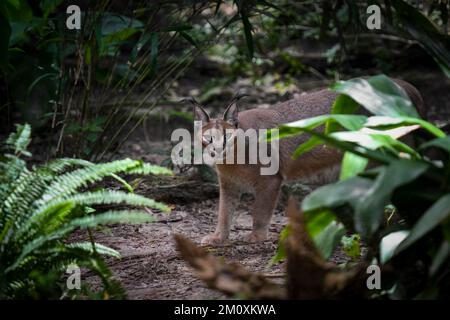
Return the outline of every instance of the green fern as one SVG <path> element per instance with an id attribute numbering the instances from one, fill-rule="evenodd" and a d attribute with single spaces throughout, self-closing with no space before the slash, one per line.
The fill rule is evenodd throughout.
<path id="1" fill-rule="evenodd" d="M 31 129 L 29 125 L 19 125 L 16 132 L 10 135 L 5 144 L 7 153 L 0 157 L 0 299 L 27 298 L 59 298 L 71 293 L 64 288 L 63 276 L 68 266 L 72 264 L 87 268 L 99 276 L 103 284 L 103 291 L 93 297 L 115 298 L 124 297 L 125 293 L 118 282 L 114 280 L 102 256 L 121 257 L 116 250 L 94 242 L 67 243 L 67 237 L 76 229 L 90 229 L 101 225 L 121 223 L 142 223 L 155 221 L 153 217 L 144 211 L 134 210 L 112 210 L 98 214 L 93 207 L 100 205 L 128 205 L 134 208 L 148 207 L 162 211 L 170 211 L 167 206 L 154 200 L 136 194 L 109 190 L 89 191 L 89 187 L 108 176 L 120 181 L 129 191 L 133 190 L 119 174 L 172 174 L 168 169 L 129 159 L 120 160 L 107 163 L 95 164 L 85 160 L 64 158 L 51 161 L 44 166 L 29 168 L 21 156 L 32 156 L 26 149 L 30 142 Z M 86 295 L 93 298 L 91 293 L 82 291 Z"/>

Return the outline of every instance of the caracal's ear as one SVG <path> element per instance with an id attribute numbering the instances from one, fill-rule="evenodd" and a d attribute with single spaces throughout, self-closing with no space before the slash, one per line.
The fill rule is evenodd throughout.
<path id="1" fill-rule="evenodd" d="M 231 102 L 224 112 L 223 116 L 223 120 L 226 121 L 232 125 L 236 127 L 238 127 L 239 120 L 238 117 L 238 112 L 239 112 L 237 104 L 238 100 L 239 100 L 245 96 L 247 95 L 243 94 L 237 94 L 232 100 Z"/>
<path id="2" fill-rule="evenodd" d="M 194 117 L 195 121 L 201 121 L 204 123 L 208 122 L 210 121 L 210 117 L 209 115 L 203 107 L 203 106 L 198 103 L 194 98 L 186 98 L 188 99 L 184 99 L 183 101 L 191 103 L 193 106 Z"/>

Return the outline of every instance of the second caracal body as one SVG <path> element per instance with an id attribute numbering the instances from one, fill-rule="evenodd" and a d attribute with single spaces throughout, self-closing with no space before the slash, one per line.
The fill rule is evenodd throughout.
<path id="1" fill-rule="evenodd" d="M 308 135 L 300 135 L 293 137 L 281 139 L 279 143 L 279 171 L 273 175 L 261 175 L 261 164 L 215 164 L 220 186 L 220 195 L 217 226 L 215 232 L 202 239 L 202 244 L 220 244 L 227 240 L 229 236 L 232 218 L 236 206 L 240 199 L 241 192 L 250 192 L 254 194 L 254 203 L 251 209 L 253 224 L 251 233 L 247 236 L 246 240 L 252 242 L 262 241 L 267 239 L 270 221 L 283 181 L 295 180 L 299 179 L 321 183 L 329 183 L 338 178 L 339 165 L 342 155 L 336 150 L 326 146 L 320 146 L 294 160 L 291 156 L 297 147 L 308 139 Z M 273 106 L 267 109 L 254 109 L 238 112 L 237 99 L 231 103 L 225 111 L 222 118 L 211 118 L 205 110 L 198 104 L 194 102 L 194 109 L 195 119 L 202 122 L 202 129 L 199 136 L 194 138 L 201 140 L 203 147 L 207 147 L 212 141 L 212 137 L 204 134 L 211 128 L 223 133 L 238 129 L 246 130 L 251 129 L 257 130 L 275 128 L 282 124 L 330 113 L 333 104 L 339 93 L 324 89 L 304 94 L 297 98 Z M 424 105 L 421 95 L 415 87 L 403 80 L 394 80 L 408 95 L 422 116 L 424 112 Z"/>

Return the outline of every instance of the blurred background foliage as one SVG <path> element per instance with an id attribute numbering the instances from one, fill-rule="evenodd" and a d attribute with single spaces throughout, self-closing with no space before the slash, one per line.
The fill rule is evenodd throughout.
<path id="1" fill-rule="evenodd" d="M 22 121 L 30 122 L 38 133 L 43 133 L 47 156 L 67 155 L 96 160 L 111 156 L 151 115 L 186 122 L 191 117 L 178 102 L 183 96 L 194 95 L 203 103 L 215 103 L 234 94 L 236 87 L 261 98 L 252 102 L 262 105 L 293 95 L 301 82 L 304 90 L 350 76 L 382 72 L 390 74 L 402 70 L 410 73 L 418 58 L 422 67 L 439 68 L 448 76 L 449 55 L 448 27 L 449 2 L 445 0 L 425 1 L 405 1 L 401 0 L 367 1 L 346 0 L 330 1 L 253 0 L 215 1 L 119 1 L 115 0 L 85 1 L 46 0 L 42 1 L 8 0 L 0 2 L 0 90 L 1 130 L 4 134 L 12 129 L 13 124 Z M 382 25 L 381 30 L 370 30 L 365 26 L 369 15 L 366 10 L 372 3 L 381 7 Z M 81 9 L 81 30 L 70 30 L 66 27 L 67 7 L 76 3 Z"/>

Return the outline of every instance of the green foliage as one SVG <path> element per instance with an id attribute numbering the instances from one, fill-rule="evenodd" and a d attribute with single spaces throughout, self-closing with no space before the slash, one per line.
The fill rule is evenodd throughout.
<path id="1" fill-rule="evenodd" d="M 393 0 L 392 4 L 396 11 L 399 22 L 402 26 L 409 34 L 413 38 L 419 42 L 424 48 L 436 61 L 446 75 L 450 78 L 450 43 L 448 35 L 441 32 L 438 27 L 423 14 L 405 1 L 399 0 Z M 442 21 L 447 25 L 448 19 L 448 1 L 441 1 Z"/>
<path id="2" fill-rule="evenodd" d="M 354 234 L 350 236 L 343 236 L 341 239 L 342 248 L 345 253 L 350 257 L 354 259 L 359 258 L 361 254 L 360 245 L 360 235 L 358 234 Z"/>
<path id="3" fill-rule="evenodd" d="M 305 40 L 314 39 L 335 40 L 327 55 L 331 63 L 326 72 L 331 73 L 350 52 L 354 52 L 368 40 L 359 36 L 364 30 L 365 9 L 371 1 L 353 1 L 323 2 L 282 0 L 272 1 L 248 0 L 167 2 L 163 4 L 143 2 L 124 4 L 109 1 L 91 1 L 82 6 L 82 31 L 68 30 L 65 24 L 67 16 L 65 3 L 60 0 L 41 1 L 37 4 L 28 0 L 6 0 L 0 2 L 0 81 L 5 88 L 6 96 L 0 106 L 18 110 L 23 120 L 37 126 L 51 126 L 54 134 L 58 134 L 58 143 L 55 149 L 58 154 L 70 154 L 89 159 L 99 159 L 114 147 L 120 145 L 128 136 L 148 115 L 173 81 L 182 75 L 198 54 L 206 54 L 208 60 L 220 60 L 221 79 L 250 76 L 256 86 L 270 82 L 281 92 L 303 72 L 324 78 L 322 70 L 315 70 L 303 58 L 302 50 L 285 47 L 294 41 L 307 48 L 311 45 Z M 402 39 L 411 38 L 424 47 L 442 67 L 447 64 L 449 55 L 448 36 L 444 32 L 448 16 L 448 5 L 433 0 L 428 13 L 404 1 L 382 1 L 383 32 Z M 204 93 L 204 98 L 209 98 L 227 85 L 225 80 L 212 92 Z M 136 97 L 136 88 L 146 82 L 141 97 Z M 120 98 L 112 99 L 111 95 L 116 96 L 120 91 Z"/>
<path id="4" fill-rule="evenodd" d="M 317 189 L 303 200 L 302 207 L 310 235 L 324 257 L 328 257 L 340 240 L 346 252 L 352 257 L 359 257 L 359 238 L 342 238 L 342 234 L 337 232 L 339 224 L 345 225 L 345 230 L 359 234 L 368 248 L 366 258 L 369 262 L 373 259 L 383 266 L 389 264 L 397 276 L 393 281 L 385 281 L 383 289 L 387 293 L 395 284 L 394 297 L 442 297 L 448 292 L 450 247 L 450 138 L 434 125 L 418 117 L 409 98 L 403 93 L 393 89 L 393 83 L 388 77 L 378 76 L 365 80 L 353 80 L 337 84 L 333 88 L 344 93 L 349 98 L 337 100 L 342 101 L 352 99 L 373 114 L 360 121 L 360 116 L 341 114 L 312 118 L 284 125 L 279 128 L 281 137 L 304 133 L 311 134 L 315 142 L 320 141 L 345 152 L 340 181 Z M 426 133 L 419 144 L 409 146 L 398 140 L 420 129 Z M 328 132 L 320 132 L 316 127 L 332 122 L 341 125 Z M 394 208 L 397 224 L 386 220 L 385 210 Z M 378 166 L 365 170 L 369 160 Z M 440 149 L 441 153 L 429 154 L 430 148 Z M 423 266 L 424 274 L 417 269 L 418 264 Z M 346 110 L 344 105 L 333 109 Z M 348 125 L 357 119 L 357 125 Z M 327 233 L 322 237 L 317 237 L 321 233 Z M 303 153 L 311 150 L 303 148 Z"/>
<path id="5" fill-rule="evenodd" d="M 6 141 L 7 150 L 11 150 L 15 154 L 5 153 L 0 160 L 0 298 L 5 299 L 30 298 L 57 298 L 80 294 L 67 290 L 63 276 L 68 266 L 74 264 L 91 270 L 101 278 L 104 288 L 98 298 L 123 298 L 124 293 L 119 284 L 113 278 L 102 256 L 121 257 L 117 251 L 94 242 L 92 236 L 90 242 L 68 242 L 67 238 L 75 229 L 87 229 L 91 236 L 90 229 L 101 225 L 123 223 L 142 223 L 154 221 L 154 218 L 144 211 L 134 210 L 112 210 L 105 212 L 98 212 L 94 208 L 100 205 L 111 204 L 129 205 L 135 207 L 148 207 L 163 211 L 170 211 L 166 205 L 136 194 L 108 190 L 88 191 L 90 186 L 106 177 L 120 178 L 116 174 L 170 174 L 170 170 L 130 159 L 120 160 L 108 163 L 94 164 L 84 160 L 74 159 L 56 159 L 42 166 L 29 168 L 20 155 L 29 155 L 26 149 L 30 141 L 31 127 L 28 124 L 17 126 L 17 131 L 11 134 Z M 82 294 L 90 295 L 85 289 Z"/>

